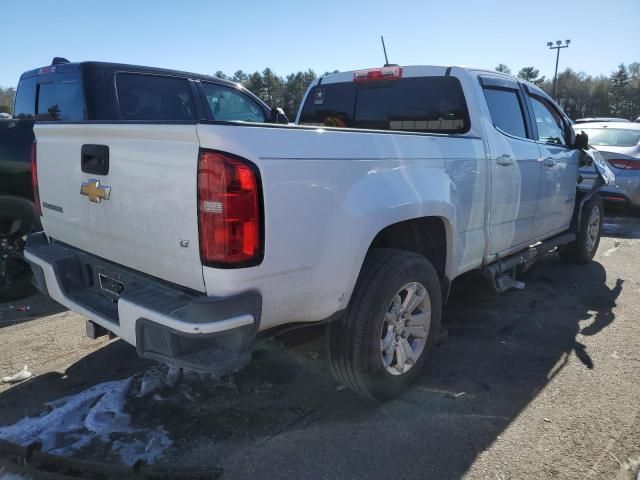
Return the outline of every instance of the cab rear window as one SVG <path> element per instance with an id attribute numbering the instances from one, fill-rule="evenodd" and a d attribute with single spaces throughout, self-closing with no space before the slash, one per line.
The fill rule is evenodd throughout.
<path id="1" fill-rule="evenodd" d="M 76 76 L 63 75 L 59 76 L 56 76 L 38 83 L 36 119 L 46 121 L 59 121 L 78 122 L 85 119 L 85 112 L 80 78 Z"/>
<path id="2" fill-rule="evenodd" d="M 420 77 L 358 84 L 350 82 L 320 85 L 315 87 L 309 92 L 302 110 L 299 124 L 304 125 L 436 133 L 463 133 L 469 130 L 469 114 L 460 83 L 455 77 Z"/>
<path id="3" fill-rule="evenodd" d="M 188 79 L 155 75 L 119 73 L 116 77 L 116 84 L 119 112 L 121 120 L 144 121 L 190 121 L 195 119 L 195 110 Z"/>
<path id="4" fill-rule="evenodd" d="M 78 122 L 87 119 L 81 80 L 79 74 L 61 73 L 34 76 L 22 79 L 18 87 L 14 109 L 14 117 L 19 118 L 34 118 L 40 121 L 55 121 Z"/>

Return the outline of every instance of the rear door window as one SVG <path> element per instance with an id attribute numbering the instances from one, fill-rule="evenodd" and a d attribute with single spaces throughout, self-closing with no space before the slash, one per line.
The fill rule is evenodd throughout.
<path id="1" fill-rule="evenodd" d="M 523 138 L 527 138 L 522 106 L 518 96 L 517 91 L 504 88 L 488 88 L 484 87 L 484 93 L 494 126 L 503 132 L 518 137 Z"/>
<path id="2" fill-rule="evenodd" d="M 350 83 L 327 84 L 314 87 L 307 96 L 300 119 L 301 125 L 345 127 L 384 130 L 391 130 L 432 133 L 463 133 L 469 130 L 469 115 L 461 85 L 456 77 L 411 77 L 398 80 L 378 81 L 360 84 Z"/>
<path id="3" fill-rule="evenodd" d="M 213 120 L 218 121 L 240 121 L 262 123 L 266 121 L 265 113 L 261 107 L 247 95 L 241 91 L 231 87 L 219 84 L 203 82 L 202 86 Z"/>
<path id="4" fill-rule="evenodd" d="M 118 73 L 116 77 L 116 85 L 119 113 L 122 120 L 141 121 L 190 121 L 195 119 L 195 110 L 189 82 L 186 78 L 181 78 L 142 74 Z"/>

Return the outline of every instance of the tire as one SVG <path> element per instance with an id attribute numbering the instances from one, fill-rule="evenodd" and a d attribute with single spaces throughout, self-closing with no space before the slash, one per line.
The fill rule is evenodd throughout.
<path id="1" fill-rule="evenodd" d="M 26 237 L 30 233 L 41 229 L 39 220 L 36 214 L 32 203 L 22 198 L 6 197 L 0 197 L 0 303 L 21 298 L 35 291 L 31 283 L 32 274 L 29 265 L 24 258 L 23 253 Z"/>
<path id="2" fill-rule="evenodd" d="M 580 229 L 577 233 L 576 239 L 565 247 L 561 252 L 561 256 L 568 262 L 578 264 L 588 264 L 593 258 L 598 248 L 600 242 L 604 213 L 603 202 L 600 196 L 596 195 L 584 205 L 580 222 Z"/>
<path id="3" fill-rule="evenodd" d="M 367 255 L 348 308 L 342 317 L 330 323 L 327 330 L 328 355 L 333 373 L 338 381 L 355 392 L 370 398 L 384 400 L 396 397 L 406 390 L 420 373 L 427 360 L 429 352 L 437 342 L 440 330 L 442 307 L 442 291 L 437 273 L 429 261 L 418 254 L 401 250 L 384 248 L 373 250 Z M 402 363 L 403 348 L 408 345 L 415 358 Z M 409 317 L 397 316 L 399 306 L 414 314 Z M 420 303 L 412 308 L 407 304 L 409 297 Z M 404 322 L 390 323 L 390 319 L 401 320 L 407 318 Z M 414 295 L 410 297 L 411 285 L 415 287 Z M 387 348 L 383 355 L 383 342 Z"/>

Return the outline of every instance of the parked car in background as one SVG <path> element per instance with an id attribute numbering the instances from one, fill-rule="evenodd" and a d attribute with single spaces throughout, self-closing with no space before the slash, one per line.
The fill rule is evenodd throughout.
<path id="1" fill-rule="evenodd" d="M 588 134 L 590 145 L 600 151 L 603 157 L 607 162 L 616 176 L 615 186 L 605 186 L 600 191 L 600 195 L 608 202 L 628 205 L 635 207 L 640 207 L 640 123 L 624 122 L 601 122 L 576 125 L 573 127 L 577 133 L 583 131 Z M 580 188 L 589 189 L 595 177 L 595 173 L 592 168 L 582 167 L 580 171 L 583 178 Z"/>
<path id="2" fill-rule="evenodd" d="M 631 123 L 628 119 L 612 117 L 593 117 L 591 118 L 583 118 L 577 119 L 573 122 L 576 124 L 586 123 L 601 122 L 626 122 Z"/>
<path id="3" fill-rule="evenodd" d="M 3 112 L 0 112 L 0 120 L 9 119 L 11 118 L 11 115 L 7 113 Z"/>

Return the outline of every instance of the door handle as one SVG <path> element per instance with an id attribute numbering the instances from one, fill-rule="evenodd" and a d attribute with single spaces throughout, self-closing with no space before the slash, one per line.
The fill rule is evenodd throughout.
<path id="1" fill-rule="evenodd" d="M 81 148 L 81 170 L 86 173 L 100 175 L 107 175 L 109 170 L 109 147 L 106 145 L 84 144 Z"/>
<path id="2" fill-rule="evenodd" d="M 506 154 L 505 154 L 496 158 L 496 160 L 497 164 L 505 166 L 509 165 L 513 165 L 514 161 L 512 157 Z"/>
<path id="3" fill-rule="evenodd" d="M 556 165 L 557 163 L 553 158 L 549 157 L 548 157 L 543 160 L 543 164 L 548 167 L 552 167 Z"/>

